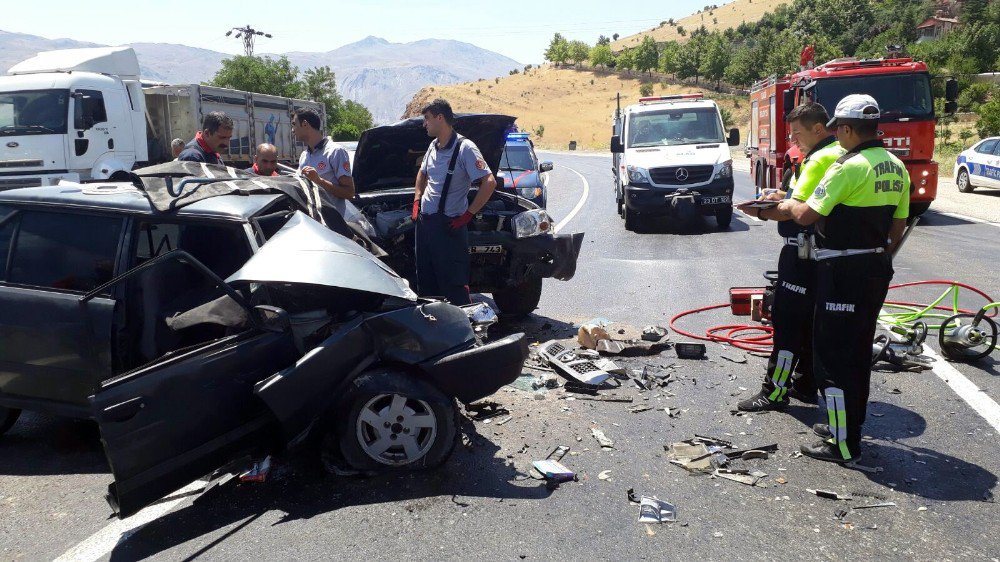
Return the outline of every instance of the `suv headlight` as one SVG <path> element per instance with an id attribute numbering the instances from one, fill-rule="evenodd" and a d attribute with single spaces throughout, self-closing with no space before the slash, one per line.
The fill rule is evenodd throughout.
<path id="1" fill-rule="evenodd" d="M 628 176 L 631 183 L 646 184 L 652 183 L 649 176 L 648 171 L 644 168 L 628 165 L 627 170 Z"/>
<path id="2" fill-rule="evenodd" d="M 535 236 L 551 232 L 552 227 L 551 220 L 544 209 L 535 209 L 520 213 L 513 218 L 513 230 L 516 238 L 523 238 Z"/>
<path id="3" fill-rule="evenodd" d="M 732 160 L 728 160 L 723 163 L 719 169 L 716 174 L 716 178 L 728 178 L 733 176 Z"/>
<path id="4" fill-rule="evenodd" d="M 515 188 L 519 196 L 528 199 L 534 199 L 540 197 L 542 194 L 542 189 L 539 187 L 531 187 L 527 188 Z"/>

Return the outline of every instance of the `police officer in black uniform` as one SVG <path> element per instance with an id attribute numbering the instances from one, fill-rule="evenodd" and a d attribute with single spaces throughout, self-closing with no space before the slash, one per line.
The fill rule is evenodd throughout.
<path id="1" fill-rule="evenodd" d="M 417 177 L 412 217 L 416 223 L 416 249 L 418 293 L 423 296 L 444 296 L 451 304 L 462 305 L 470 303 L 469 288 L 470 262 L 468 244 L 468 224 L 489 200 L 497 185 L 493 174 L 474 143 L 453 130 L 454 114 L 450 104 L 442 99 L 436 99 L 423 109 L 424 125 L 429 136 L 434 137 L 424 157 Z M 468 198 L 472 185 L 479 185 L 478 193 L 470 204 Z"/>
<path id="2" fill-rule="evenodd" d="M 779 221 L 776 228 L 784 243 L 779 257 L 772 315 L 774 344 L 761 389 L 758 393 L 739 402 L 738 409 L 742 411 L 758 411 L 784 409 L 790 396 L 815 405 L 817 390 L 812 371 L 812 330 L 815 284 L 815 263 L 808 254 L 813 238 L 813 227 L 797 225 L 787 212 L 783 213 L 777 208 L 757 208 L 744 205 L 739 209 L 750 216 Z M 791 138 L 806 156 L 792 178 L 787 192 L 779 192 L 763 197 L 772 200 L 792 199 L 802 202 L 808 200 L 828 170 L 845 152 L 827 128 L 829 117 L 825 107 L 813 102 L 795 107 L 787 117 Z"/>
<path id="3" fill-rule="evenodd" d="M 878 316 L 893 274 L 890 255 L 902 239 L 909 210 L 910 178 L 902 162 L 886 150 L 878 135 L 879 109 L 877 102 L 869 95 L 853 94 L 840 101 L 828 126 L 835 127 L 838 140 L 847 152 L 833 164 L 806 203 L 787 200 L 778 206 L 801 225 L 817 224 L 816 275 L 816 302 L 814 322 L 814 371 L 823 393 L 828 412 L 828 424 L 814 426 L 814 431 L 826 439 L 801 448 L 803 454 L 819 460 L 848 464 L 860 459 L 861 427 L 865 419 L 871 376 L 871 348 Z"/>

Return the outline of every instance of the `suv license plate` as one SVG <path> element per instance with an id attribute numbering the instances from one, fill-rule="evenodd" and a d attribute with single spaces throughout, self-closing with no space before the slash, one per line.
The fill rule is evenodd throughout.
<path id="1" fill-rule="evenodd" d="M 705 197 L 701 199 L 701 204 L 706 205 L 717 204 L 730 203 L 730 196 L 716 196 L 714 197 Z"/>
<path id="2" fill-rule="evenodd" d="M 503 245 L 486 245 L 484 246 L 471 246 L 469 250 L 470 254 L 503 254 Z"/>

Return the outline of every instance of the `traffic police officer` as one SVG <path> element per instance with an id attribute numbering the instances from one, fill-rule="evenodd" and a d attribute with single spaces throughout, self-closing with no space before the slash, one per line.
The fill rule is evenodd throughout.
<path id="1" fill-rule="evenodd" d="M 470 260 L 468 246 L 468 224 L 489 200 L 496 187 L 496 180 L 475 144 L 453 130 L 454 114 L 449 102 L 437 98 L 422 110 L 425 128 L 429 136 L 434 138 L 425 154 L 417 176 L 412 218 L 416 221 L 416 252 L 418 289 L 421 296 L 442 296 L 455 305 L 470 304 L 469 287 Z M 470 204 L 467 197 L 473 184 L 479 186 L 477 195 Z"/>
<path id="2" fill-rule="evenodd" d="M 744 411 L 782 409 L 787 405 L 789 396 L 815 404 L 816 388 L 812 369 L 811 336 L 814 304 L 815 262 L 808 257 L 808 248 L 813 236 L 813 228 L 796 225 L 789 213 L 780 211 L 777 207 L 759 209 L 743 205 L 740 210 L 752 216 L 779 221 L 777 230 L 784 242 L 779 258 L 772 315 L 774 345 L 761 389 L 757 394 L 738 403 L 738 409 Z M 787 117 L 791 139 L 806 156 L 792 179 L 787 193 L 779 191 L 764 198 L 773 200 L 790 199 L 801 202 L 808 200 L 830 166 L 846 152 L 826 128 L 829 117 L 825 108 L 817 103 L 807 103 L 794 108 Z"/>
<path id="3" fill-rule="evenodd" d="M 861 427 L 865 419 L 871 376 L 871 348 L 879 312 L 884 301 L 893 272 L 890 255 L 902 239 L 909 210 L 910 178 L 902 162 L 886 150 L 878 135 L 879 106 L 871 96 L 853 93 L 840 101 L 828 126 L 835 127 L 838 140 L 847 152 L 834 163 L 806 202 L 784 201 L 778 205 L 801 225 L 817 225 L 815 313 L 813 337 L 814 371 L 827 405 L 829 425 L 813 428 L 825 440 L 801 447 L 802 454 L 824 461 L 847 463 L 860 460 Z"/>
<path id="4" fill-rule="evenodd" d="M 318 112 L 311 108 L 302 108 L 295 111 L 291 122 L 292 130 L 296 139 L 307 147 L 300 156 L 299 169 L 302 175 L 322 188 L 325 195 L 325 202 L 337 210 L 342 217 L 346 211 L 345 201 L 354 198 L 355 189 L 349 156 L 346 150 L 322 132 L 321 118 Z"/>

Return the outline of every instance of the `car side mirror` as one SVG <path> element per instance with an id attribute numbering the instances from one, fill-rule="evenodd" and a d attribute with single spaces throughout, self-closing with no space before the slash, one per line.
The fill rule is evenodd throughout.
<path id="1" fill-rule="evenodd" d="M 545 173 L 544 172 L 552 171 L 553 169 L 553 163 L 550 161 L 545 161 L 540 164 L 539 168 L 539 172 Z"/>
<path id="2" fill-rule="evenodd" d="M 611 152 L 614 154 L 620 154 L 624 153 L 624 148 L 621 139 L 620 135 L 614 135 L 611 139 Z"/>
<path id="3" fill-rule="evenodd" d="M 953 78 L 949 78 L 945 84 L 945 98 L 947 102 L 952 102 L 957 101 L 958 97 L 958 84 L 957 80 Z"/>
<path id="4" fill-rule="evenodd" d="M 256 318 L 258 326 L 266 331 L 277 333 L 285 332 L 291 328 L 290 318 L 287 312 L 283 309 L 268 305 L 258 305 L 253 308 L 253 313 Z"/>
<path id="5" fill-rule="evenodd" d="M 728 141 L 727 141 L 729 146 L 738 146 L 740 143 L 740 133 L 738 128 L 731 128 L 729 132 Z"/>

